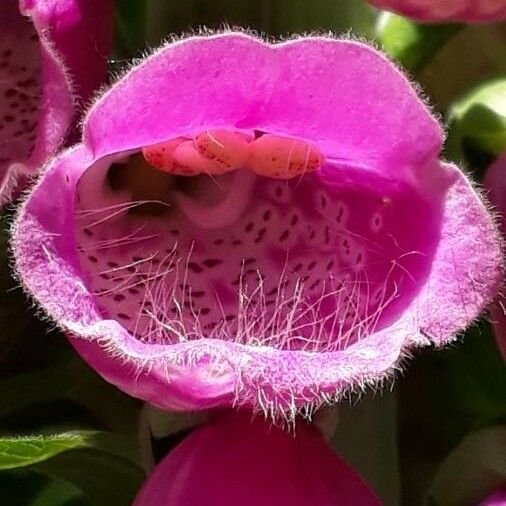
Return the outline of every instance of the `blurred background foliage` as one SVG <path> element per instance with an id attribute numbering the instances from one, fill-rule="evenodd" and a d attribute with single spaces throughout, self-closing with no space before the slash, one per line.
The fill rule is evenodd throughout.
<path id="1" fill-rule="evenodd" d="M 0 247 L 0 503 L 5 506 L 56 506 L 129 505 L 146 473 L 183 435 L 186 422 L 143 407 L 141 403 L 105 383 L 81 360 L 51 322 L 41 321 L 10 273 L 7 245 L 8 226 L 15 206 L 3 213 Z M 359 0 L 117 0 L 115 51 L 110 64 L 113 74 L 127 68 L 133 58 L 138 58 L 167 39 L 207 28 L 244 27 L 270 37 L 288 37 L 295 33 L 325 32 L 366 39 L 381 47 L 416 79 L 449 130 L 446 157 L 465 166 L 479 183 L 488 164 L 506 148 L 506 25 L 420 25 L 398 16 L 380 13 Z M 438 354 L 427 348 L 405 362 L 395 382 L 383 390 L 354 397 L 338 406 L 340 421 L 333 445 L 374 486 L 386 505 L 470 505 L 495 485 L 506 482 L 506 376 L 503 362 L 496 347 L 490 326 L 484 317 L 457 342 Z"/>

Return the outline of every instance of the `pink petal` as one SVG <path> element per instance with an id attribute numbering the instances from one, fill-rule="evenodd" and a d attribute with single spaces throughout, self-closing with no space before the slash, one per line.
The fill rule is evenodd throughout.
<path id="1" fill-rule="evenodd" d="M 303 423 L 299 423 L 294 436 L 258 418 L 252 420 L 250 414 L 224 412 L 207 425 L 195 430 L 160 463 L 148 479 L 135 501 L 134 506 L 236 506 L 282 505 L 299 506 L 380 506 L 381 502 L 356 473 L 334 454 L 317 430 Z"/>
<path id="2" fill-rule="evenodd" d="M 440 151 L 443 133 L 407 80 L 393 64 L 371 48 L 361 43 L 319 37 L 298 39 L 280 44 L 270 45 L 244 34 L 230 33 L 211 37 L 193 37 L 164 47 L 130 72 L 96 103 L 87 116 L 84 126 L 84 138 L 96 157 L 152 144 L 212 126 L 223 126 L 247 129 L 254 128 L 273 133 L 318 140 L 334 158 L 359 165 L 374 164 L 378 169 L 402 171 L 410 163 L 423 164 Z"/>
<path id="3" fill-rule="evenodd" d="M 380 8 L 390 10 L 415 19 L 420 21 L 431 22 L 453 22 L 458 21 L 472 23 L 479 23 L 496 22 L 506 19 L 506 0 L 369 0 L 370 3 Z"/>

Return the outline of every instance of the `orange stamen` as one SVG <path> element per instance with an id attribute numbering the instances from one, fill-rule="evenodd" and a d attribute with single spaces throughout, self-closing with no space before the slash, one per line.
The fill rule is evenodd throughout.
<path id="1" fill-rule="evenodd" d="M 305 141 L 268 134 L 265 134 L 249 144 L 249 150 L 248 167 L 256 173 L 263 176 L 281 179 L 289 179 L 299 175 L 319 169 L 322 165 L 324 161 L 324 157 L 317 147 Z"/>

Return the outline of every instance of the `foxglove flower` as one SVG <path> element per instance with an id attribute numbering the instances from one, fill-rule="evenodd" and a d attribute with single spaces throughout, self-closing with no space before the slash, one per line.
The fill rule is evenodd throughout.
<path id="1" fill-rule="evenodd" d="M 15 188 L 21 189 L 22 183 L 51 156 L 62 142 L 77 106 L 84 104 L 90 99 L 93 91 L 105 78 L 107 58 L 112 39 L 112 0 L 56 0 L 52 2 L 40 0 L 3 0 L 0 12 L 0 28 L 2 33 L 0 47 L 0 204 L 12 197 Z"/>
<path id="2" fill-rule="evenodd" d="M 502 234 L 506 238 L 506 152 L 488 169 L 485 179 L 485 185 L 489 191 L 490 200 L 496 207 L 500 217 Z M 492 321 L 498 345 L 504 359 L 506 360 L 506 302 L 504 298 L 504 287 L 503 285 L 502 294 L 492 308 Z"/>
<path id="3" fill-rule="evenodd" d="M 443 139 L 442 129 L 404 76 L 377 51 L 361 43 L 322 37 L 303 38 L 270 45 L 240 32 L 191 38 L 163 47 L 125 75 L 92 106 L 84 121 L 82 142 L 55 158 L 21 208 L 13 232 L 13 249 L 21 282 L 70 338 L 83 357 L 108 380 L 133 395 L 166 409 L 187 410 L 235 404 L 290 419 L 357 389 L 389 377 L 412 348 L 432 344 L 442 346 L 476 318 L 497 290 L 500 277 L 500 249 L 493 221 L 462 171 L 438 159 Z"/>
<path id="4" fill-rule="evenodd" d="M 325 506 L 381 506 L 380 502 L 367 486 L 330 448 L 315 428 L 304 424 L 298 425 L 296 434 L 292 435 L 277 427 L 273 427 L 258 417 L 252 421 L 250 414 L 226 412 L 217 415 L 213 421 L 193 432 L 160 463 L 148 479 L 134 502 L 134 506 L 216 506 L 231 505 L 254 506 L 262 505 Z"/>
<path id="5" fill-rule="evenodd" d="M 373 5 L 380 8 L 396 12 L 405 16 L 424 22 L 452 22 L 483 23 L 500 21 L 506 19 L 506 0 L 367 0 Z"/>

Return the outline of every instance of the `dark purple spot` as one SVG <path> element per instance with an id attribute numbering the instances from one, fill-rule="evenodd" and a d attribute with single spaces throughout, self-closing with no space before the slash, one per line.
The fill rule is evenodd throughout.
<path id="1" fill-rule="evenodd" d="M 280 235 L 279 239 L 281 242 L 286 240 L 289 236 L 289 232 L 288 230 L 284 230 L 284 232 Z"/>
<path id="2" fill-rule="evenodd" d="M 203 270 L 197 263 L 193 262 L 189 262 L 188 265 L 188 269 L 197 274 L 203 272 Z"/>
<path id="3" fill-rule="evenodd" d="M 117 313 L 117 317 L 124 320 L 129 320 L 131 319 L 130 316 L 124 313 Z"/>
<path id="4" fill-rule="evenodd" d="M 123 301 L 125 298 L 125 296 L 121 294 L 116 294 L 115 296 L 114 294 L 113 300 L 117 302 Z"/>
<path id="5" fill-rule="evenodd" d="M 88 258 L 88 260 L 94 263 L 97 263 L 98 261 L 97 257 L 93 256 L 94 255 L 89 255 Z"/>
<path id="6" fill-rule="evenodd" d="M 309 289 L 312 290 L 314 289 L 320 284 L 321 280 L 319 279 L 317 280 L 313 283 L 311 285 Z"/>
<path id="7" fill-rule="evenodd" d="M 212 268 L 222 263 L 223 263 L 223 261 L 219 259 L 207 259 L 202 262 L 206 267 L 211 268 Z"/>

